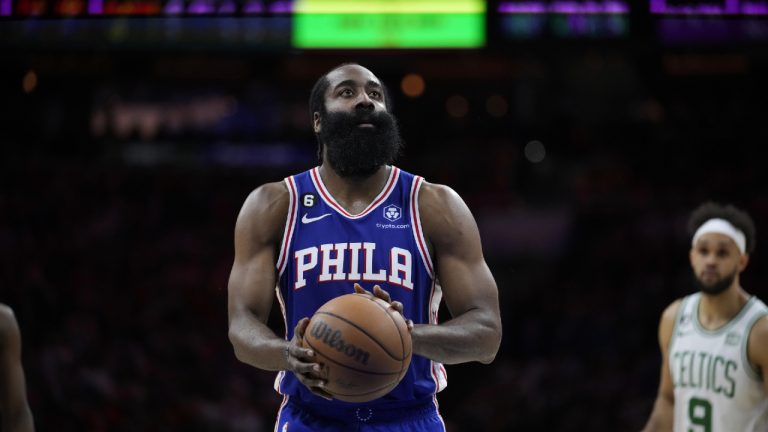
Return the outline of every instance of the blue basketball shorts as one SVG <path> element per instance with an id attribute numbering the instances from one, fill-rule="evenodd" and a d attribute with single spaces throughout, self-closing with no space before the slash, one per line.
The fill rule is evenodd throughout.
<path id="1" fill-rule="evenodd" d="M 433 400 L 418 403 L 407 407 L 387 408 L 371 407 L 364 405 L 358 407 L 350 406 L 331 407 L 308 404 L 288 398 L 283 403 L 278 414 L 278 418 L 275 428 L 275 432 L 430 432 L 446 432 L 445 425 Z"/>

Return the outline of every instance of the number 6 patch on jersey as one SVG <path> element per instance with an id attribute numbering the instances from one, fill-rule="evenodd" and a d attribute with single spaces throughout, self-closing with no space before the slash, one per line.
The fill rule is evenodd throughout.
<path id="1" fill-rule="evenodd" d="M 314 206 L 317 200 L 317 196 L 315 194 L 311 193 L 304 193 L 301 197 L 302 206 L 310 208 Z"/>

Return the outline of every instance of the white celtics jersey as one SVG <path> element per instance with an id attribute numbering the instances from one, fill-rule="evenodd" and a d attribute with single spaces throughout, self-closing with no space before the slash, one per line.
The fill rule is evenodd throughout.
<path id="1" fill-rule="evenodd" d="M 677 315 L 669 348 L 669 365 L 674 385 L 674 432 L 768 432 L 768 397 L 765 393 L 761 376 L 747 360 L 747 345 L 749 334 L 756 321 L 768 313 L 765 303 L 752 296 L 739 313 L 730 321 L 717 330 L 707 330 L 701 325 L 698 315 L 701 292 L 683 298 Z"/>

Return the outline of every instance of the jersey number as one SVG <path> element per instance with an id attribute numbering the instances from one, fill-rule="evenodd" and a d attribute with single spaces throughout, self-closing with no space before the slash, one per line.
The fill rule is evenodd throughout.
<path id="1" fill-rule="evenodd" d="M 712 405 L 707 399 L 691 398 L 689 402 L 688 413 L 690 421 L 692 425 L 700 426 L 702 428 L 689 428 L 687 432 L 711 432 L 712 428 L 711 426 L 712 420 Z"/>
<path id="2" fill-rule="evenodd" d="M 310 193 L 307 193 L 302 196 L 302 202 L 304 207 L 313 207 L 315 203 L 315 195 Z"/>

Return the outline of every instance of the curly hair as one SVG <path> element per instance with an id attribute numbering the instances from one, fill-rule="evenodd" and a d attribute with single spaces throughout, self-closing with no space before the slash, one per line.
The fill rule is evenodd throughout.
<path id="1" fill-rule="evenodd" d="M 723 219 L 729 222 L 735 227 L 744 233 L 746 240 L 746 252 L 750 254 L 754 251 L 756 244 L 756 230 L 754 222 L 748 213 L 730 204 L 723 204 L 709 201 L 702 204 L 693 211 L 690 216 L 688 222 L 688 230 L 690 235 L 693 236 L 698 228 L 710 219 L 717 218 Z"/>
<path id="2" fill-rule="evenodd" d="M 322 115 L 326 113 L 325 102 L 325 95 L 330 84 L 330 82 L 327 77 L 330 73 L 342 67 L 351 65 L 362 66 L 357 63 L 351 62 L 347 62 L 339 65 L 333 68 L 317 79 L 310 92 L 309 107 L 310 120 L 314 123 L 314 113 L 316 112 Z M 392 104 L 389 90 L 382 81 L 381 85 L 384 95 L 384 101 L 387 111 L 391 113 L 392 109 Z M 318 144 L 317 157 L 320 164 L 322 164 L 322 159 L 323 145 L 318 136 Z"/>

